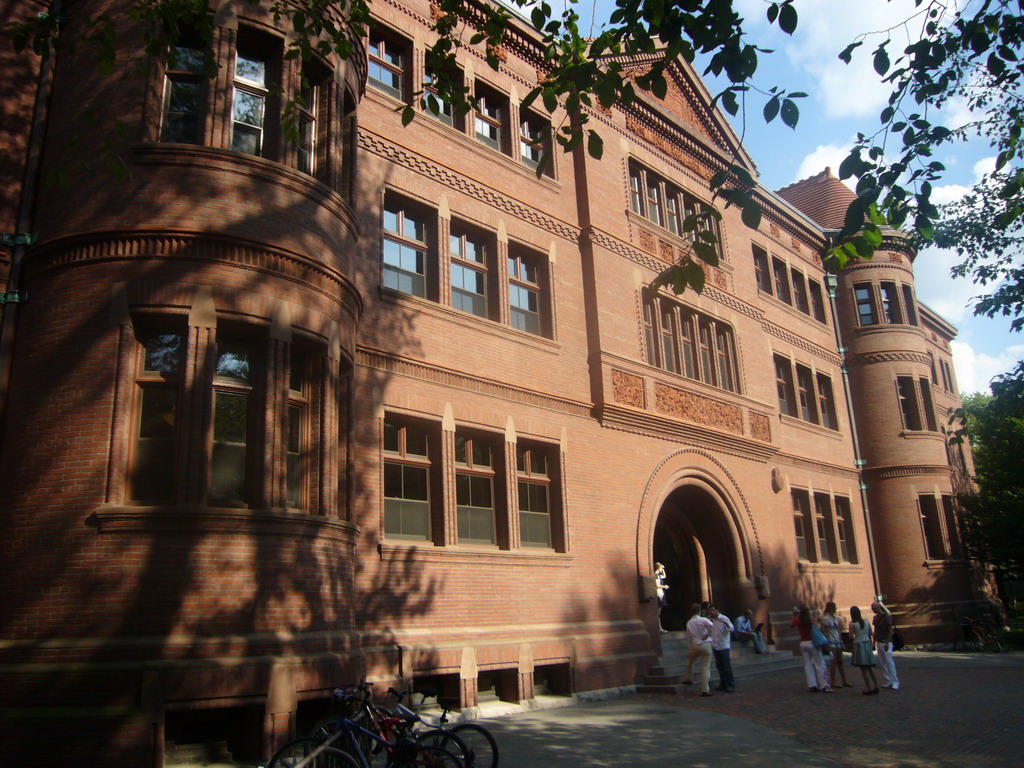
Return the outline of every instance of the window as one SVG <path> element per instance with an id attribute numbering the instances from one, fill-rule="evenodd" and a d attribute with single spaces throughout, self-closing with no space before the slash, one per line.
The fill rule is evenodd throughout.
<path id="1" fill-rule="evenodd" d="M 522 546 L 551 548 L 552 544 L 552 533 L 550 507 L 550 491 L 549 460 L 541 448 L 517 445 L 516 453 L 517 463 L 517 484 L 520 526 L 520 541 Z"/>
<path id="2" fill-rule="evenodd" d="M 478 83 L 476 89 L 475 136 L 478 141 L 498 151 L 505 151 L 505 131 L 504 127 L 507 123 L 508 99 L 496 91 Z"/>
<path id="3" fill-rule="evenodd" d="M 129 482 L 129 497 L 138 501 L 170 501 L 173 497 L 174 461 L 178 418 L 182 363 L 184 356 L 183 335 L 178 332 L 151 331 L 140 334 L 139 341 L 141 347 L 136 375 L 136 422 L 133 432 L 134 441 Z"/>
<path id="4" fill-rule="evenodd" d="M 797 393 L 801 419 L 808 422 L 817 424 L 819 422 L 817 404 L 815 394 L 813 371 L 803 365 L 796 365 L 796 373 Z"/>
<path id="5" fill-rule="evenodd" d="M 301 90 L 297 103 L 298 134 L 297 139 L 297 166 L 300 171 L 310 175 L 314 175 L 317 146 L 317 128 L 318 104 L 320 97 L 320 87 L 309 80 L 311 75 L 307 73 L 306 77 L 307 81 Z"/>
<path id="6" fill-rule="evenodd" d="M 837 550 L 834 518 L 831 499 L 828 494 L 814 493 L 816 530 L 817 536 L 817 549 L 821 560 L 826 560 L 830 562 L 839 562 L 839 555 Z"/>
<path id="7" fill-rule="evenodd" d="M 520 117 L 519 153 L 521 162 L 528 167 L 534 169 L 538 168 L 549 141 L 550 127 L 548 123 L 540 117 L 524 111 Z M 550 160 L 544 170 L 545 175 L 550 175 L 552 164 Z"/>
<path id="8" fill-rule="evenodd" d="M 205 55 L 201 49 L 185 46 L 177 46 L 169 58 L 165 75 L 163 124 L 161 130 L 161 141 L 165 142 L 195 144 L 200 144 L 200 123 L 204 76 L 206 64 Z"/>
<path id="9" fill-rule="evenodd" d="M 808 283 L 811 313 L 814 319 L 822 323 L 827 323 L 826 314 L 821 285 L 813 279 L 809 279 Z"/>
<path id="10" fill-rule="evenodd" d="M 637 164 L 631 162 L 629 173 L 631 211 L 679 237 L 690 240 L 700 231 L 709 231 L 717 235 L 717 214 L 711 207 L 652 172 Z M 693 216 L 700 216 L 690 231 L 686 231 L 685 219 Z"/>
<path id="11" fill-rule="evenodd" d="M 963 557 L 962 545 L 953 497 L 944 493 L 941 497 L 947 536 L 949 544 L 948 551 L 950 557 L 959 558 Z"/>
<path id="12" fill-rule="evenodd" d="M 290 358 L 287 414 L 285 439 L 286 459 L 286 507 L 300 509 L 306 507 L 306 493 L 305 482 L 308 475 L 307 467 L 310 437 L 309 432 L 309 398 L 311 386 L 308 356 L 297 347 L 293 345 Z"/>
<path id="13" fill-rule="evenodd" d="M 907 320 L 907 324 L 917 325 L 916 304 L 911 286 L 906 284 L 902 284 L 902 291 Z"/>
<path id="14" fill-rule="evenodd" d="M 387 37 L 378 31 L 371 34 L 368 49 L 368 84 L 377 90 L 399 99 L 404 99 L 405 83 L 405 74 L 409 47 L 408 43 L 396 37 Z"/>
<path id="15" fill-rule="evenodd" d="M 880 283 L 880 291 L 882 299 L 882 314 L 888 324 L 898 324 L 902 323 L 902 317 L 900 306 L 899 292 L 895 283 L 887 282 Z"/>
<path id="16" fill-rule="evenodd" d="M 922 425 L 913 377 L 908 376 L 897 376 L 897 390 L 903 426 L 904 429 L 918 431 L 922 430 Z"/>
<path id="17" fill-rule="evenodd" d="M 753 255 L 756 283 L 759 290 L 770 295 L 772 294 L 772 280 L 769 268 L 768 257 L 767 252 L 757 246 L 753 246 Z"/>
<path id="18" fill-rule="evenodd" d="M 797 407 L 791 365 L 789 359 L 776 355 L 774 358 L 776 374 L 777 394 L 779 409 L 782 414 L 797 417 Z"/>
<path id="19" fill-rule="evenodd" d="M 862 327 L 877 324 L 877 319 L 872 288 L 870 284 L 859 284 L 854 287 L 854 293 L 859 323 Z"/>
<path id="20" fill-rule="evenodd" d="M 209 499 L 213 502 L 231 506 L 253 503 L 249 480 L 251 418 L 256 412 L 254 383 L 256 379 L 253 351 L 248 344 L 237 341 L 217 341 L 213 396 L 214 409 Z"/>
<path id="21" fill-rule="evenodd" d="M 813 547 L 813 534 L 809 496 L 806 490 L 792 489 L 792 496 L 794 523 L 794 528 L 798 558 L 802 560 L 815 561 L 817 560 Z"/>
<path id="22" fill-rule="evenodd" d="M 250 54 L 244 53 L 240 48 L 235 59 L 232 146 L 232 150 L 262 157 L 265 151 L 265 125 L 270 84 L 268 80 L 268 68 L 267 61 L 256 53 Z"/>
<path id="23" fill-rule="evenodd" d="M 791 269 L 791 279 L 794 302 L 794 306 L 800 311 L 806 314 L 810 314 L 810 308 L 805 278 L 803 274 L 795 269 Z"/>
<path id="24" fill-rule="evenodd" d="M 511 325 L 520 330 L 539 335 L 545 332 L 542 315 L 542 275 L 540 267 L 541 260 L 524 249 L 510 246 L 508 261 L 510 318 Z"/>
<path id="25" fill-rule="evenodd" d="M 642 308 L 644 331 L 644 336 L 646 355 L 646 362 L 650 365 L 657 366 L 658 362 L 657 345 L 655 337 L 655 323 L 654 314 L 656 310 L 655 302 L 651 301 L 645 299 L 642 304 Z"/>
<path id="26" fill-rule="evenodd" d="M 839 554 L 842 561 L 852 563 L 858 562 L 855 544 L 855 536 L 853 526 L 850 500 L 844 497 L 836 496 L 834 500 L 838 540 Z"/>
<path id="27" fill-rule="evenodd" d="M 434 73 L 427 69 L 426 76 L 425 99 L 427 106 L 426 114 L 452 127 L 461 127 L 461 120 L 457 121 L 455 112 L 451 104 L 441 99 L 438 95 L 436 89 L 432 85 L 435 79 Z"/>
<path id="28" fill-rule="evenodd" d="M 458 538 L 461 543 L 496 544 L 494 489 L 495 472 L 494 467 L 494 449 L 486 438 L 479 436 L 469 436 L 457 433 L 455 437 L 456 494 L 458 525 Z"/>
<path id="29" fill-rule="evenodd" d="M 390 199 L 385 202 L 383 213 L 383 284 L 387 288 L 415 296 L 427 297 L 426 273 L 427 253 L 427 234 L 426 217 L 419 211 L 397 199 Z"/>
<path id="30" fill-rule="evenodd" d="M 935 496 L 921 494 L 918 498 L 919 509 L 925 541 L 926 552 L 928 559 L 938 560 L 946 558 L 946 552 L 939 513 Z"/>
<path id="31" fill-rule="evenodd" d="M 426 428 L 418 423 L 389 417 L 384 420 L 383 446 L 384 454 L 384 532 L 388 538 L 427 540 L 431 539 L 429 477 L 431 465 L 428 452 L 429 440 Z"/>
<path id="32" fill-rule="evenodd" d="M 930 369 L 931 380 L 933 384 L 938 385 L 939 383 L 937 369 L 934 354 L 930 352 L 928 353 L 929 357 Z"/>
<path id="33" fill-rule="evenodd" d="M 672 373 L 679 374 L 733 392 L 738 391 L 737 368 L 732 327 L 726 324 L 695 312 L 671 300 L 647 294 L 644 300 L 644 316 L 657 324 L 657 329 L 651 327 L 649 335 L 645 336 L 648 346 L 647 361 Z M 661 341 L 655 352 L 652 344 L 656 335 Z"/>
<path id="34" fill-rule="evenodd" d="M 920 401 L 925 419 L 925 423 L 929 431 L 938 431 L 936 418 L 932 401 L 931 388 L 930 384 L 927 378 L 923 377 L 919 379 Z"/>
<path id="35" fill-rule="evenodd" d="M 834 430 L 839 429 L 836 411 L 835 402 L 831 380 L 826 374 L 818 373 L 816 376 L 818 391 L 818 403 L 822 426 Z"/>
<path id="36" fill-rule="evenodd" d="M 791 291 L 786 266 L 784 262 L 777 258 L 772 257 L 772 268 L 774 292 L 775 297 L 788 304 L 792 304 Z"/>
<path id="37" fill-rule="evenodd" d="M 952 367 L 946 360 L 940 358 L 939 363 L 942 376 L 943 388 L 946 392 L 951 392 L 955 391 Z"/>
<path id="38" fill-rule="evenodd" d="M 456 309 L 482 317 L 488 317 L 487 276 L 487 245 L 481 236 L 463 229 L 453 223 L 450 238 L 452 305 Z"/>

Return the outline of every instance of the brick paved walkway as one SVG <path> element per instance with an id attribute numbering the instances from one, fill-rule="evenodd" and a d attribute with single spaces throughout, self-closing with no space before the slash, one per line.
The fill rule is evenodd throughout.
<path id="1" fill-rule="evenodd" d="M 1024 765 L 1024 653 L 1000 654 L 899 653 L 896 658 L 902 687 L 898 692 L 883 690 L 879 696 L 862 696 L 859 670 L 848 678 L 858 686 L 827 694 L 808 694 L 801 668 L 738 681 L 738 692 L 703 698 L 690 692 L 681 696 L 646 694 L 488 719 L 486 723 L 499 740 L 502 768 L 658 768 L 682 766 L 689 768 L 1015 768 Z"/>
<path id="2" fill-rule="evenodd" d="M 671 697 L 650 695 L 636 696 L 636 700 L 701 710 L 746 719 L 789 737 L 842 764 L 858 768 L 884 768 L 928 766 L 939 768 L 992 768 L 1024 765 L 1024 654 L 957 654 L 899 653 L 895 655 L 902 688 L 897 692 L 882 689 L 880 696 L 862 696 L 860 670 L 847 668 L 848 680 L 856 685 L 828 695 L 807 693 L 801 669 L 742 681 L 736 694 L 717 694 L 708 700 L 690 695 Z"/>

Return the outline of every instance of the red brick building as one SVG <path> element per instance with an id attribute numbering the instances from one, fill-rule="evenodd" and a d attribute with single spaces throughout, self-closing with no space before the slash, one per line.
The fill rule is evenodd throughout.
<path id="1" fill-rule="evenodd" d="M 376 27 L 351 59 L 301 66 L 284 56 L 286 31 L 245 3 L 218 7 L 212 48 L 181 46 L 172 62 L 147 60 L 126 23 L 121 47 L 132 55 L 122 77 L 97 78 L 86 47 L 43 59 L 4 48 L 2 225 L 13 245 L 3 248 L 2 431 L 0 727 L 7 750 L 50 766 L 72 752 L 82 765 L 162 765 L 167 744 L 223 740 L 238 760 L 259 760 L 324 710 L 332 688 L 345 682 L 434 680 L 471 707 L 492 695 L 508 701 L 631 685 L 655 663 L 661 645 L 652 574 L 657 560 L 669 570 L 667 628 L 678 628 L 688 603 L 711 598 L 732 615 L 751 607 L 785 644 L 792 604 L 863 606 L 884 593 L 911 642 L 952 642 L 955 613 L 986 597 L 981 576 L 962 556 L 953 497 L 969 464 L 944 433 L 946 409 L 959 403 L 948 345 L 956 330 L 914 298 L 912 248 L 895 232 L 876 257 L 828 276 L 820 261 L 850 193 L 827 172 L 781 191 L 759 190 L 765 220 L 756 232 L 719 205 L 721 258 L 700 295 L 651 292 L 651 279 L 690 248 L 681 218 L 714 205 L 708 179 L 732 157 L 757 170 L 690 67 L 673 67 L 667 96 L 590 115 L 606 146 L 602 159 L 558 152 L 546 173 L 535 173 L 540 150 L 566 115 L 519 105 L 541 74 L 538 39 L 523 25 L 509 35 L 497 73 L 470 47 L 459 58 L 479 108 L 468 116 L 421 114 L 403 128 L 396 110 L 424 80 L 429 2 L 375 3 Z M 285 135 L 281 104 L 303 92 L 298 140 Z M 73 5 L 65 34 L 79 32 L 84 13 L 119 6 L 114 1 Z M 11 14 L 39 13 L 45 4 L 19 3 Z M 200 73 L 207 55 L 219 65 L 214 80 Z"/>

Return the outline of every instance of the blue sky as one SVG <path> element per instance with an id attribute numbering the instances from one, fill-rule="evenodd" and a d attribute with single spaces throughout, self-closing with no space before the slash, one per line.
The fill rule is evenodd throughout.
<path id="1" fill-rule="evenodd" d="M 861 33 L 892 34 L 893 41 L 910 41 L 919 22 L 902 23 L 916 13 L 913 0 L 795 0 L 800 22 L 792 38 L 767 23 L 765 0 L 735 0 L 751 42 L 775 52 L 760 56 L 756 85 L 766 90 L 775 84 L 790 91 L 806 91 L 808 98 L 798 100 L 801 114 L 796 130 L 785 127 L 778 118 L 767 126 L 761 116 L 763 100 L 755 97 L 748 109 L 745 129 L 738 117 L 730 120 L 758 165 L 761 183 L 774 190 L 831 167 L 835 173 L 858 132 L 873 133 L 889 92 L 872 69 L 870 53 L 884 37 L 872 34 L 855 54 L 851 66 L 840 61 L 836 55 Z M 930 247 L 919 254 L 915 264 L 916 288 L 919 298 L 960 329 L 952 350 L 961 393 L 985 390 L 992 376 L 1010 369 L 1024 354 L 1024 337 L 1011 333 L 1009 319 L 974 318 L 970 299 L 982 291 L 968 280 L 951 278 L 950 269 L 958 260 L 955 254 Z M 936 157 L 948 167 L 944 183 L 935 189 L 932 199 L 940 203 L 958 199 L 976 179 L 979 171 L 993 166 L 995 153 L 983 142 L 953 145 Z M 588 29 L 592 8 L 597 22 L 595 32 L 614 8 L 614 0 L 584 0 L 576 7 Z M 955 105 L 948 111 L 947 125 L 963 121 L 966 114 Z M 714 82 L 707 83 L 714 94 L 719 90 Z"/>

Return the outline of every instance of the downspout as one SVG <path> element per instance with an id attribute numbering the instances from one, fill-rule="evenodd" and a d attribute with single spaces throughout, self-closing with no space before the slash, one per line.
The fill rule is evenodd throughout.
<path id="1" fill-rule="evenodd" d="M 863 473 L 864 461 L 861 454 L 848 370 L 846 362 L 846 350 L 843 341 L 836 301 L 838 284 L 838 276 L 827 271 L 825 279 L 832 315 L 837 348 L 841 358 L 841 373 L 851 431 L 858 485 L 862 505 L 874 591 L 876 597 L 881 594 L 867 494 L 867 486 Z M 829 235 L 829 246 L 833 242 Z"/>
<path id="2" fill-rule="evenodd" d="M 31 230 L 42 155 L 43 135 L 48 115 L 49 102 L 52 91 L 55 52 L 51 45 L 42 56 L 25 162 L 16 226 L 16 234 L 28 234 Z M 4 304 L 2 320 L 0 324 L 0 425 L 4 425 L 12 371 L 16 316 L 18 312 L 18 301 Z M 18 237 L 12 251 L 10 272 L 6 292 L 16 294 L 20 291 L 24 257 L 28 245 Z M 55 0 L 48 12 L 58 19 L 61 12 L 61 0 Z"/>

